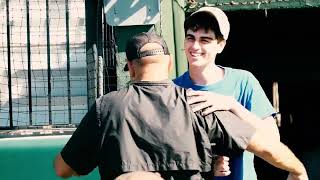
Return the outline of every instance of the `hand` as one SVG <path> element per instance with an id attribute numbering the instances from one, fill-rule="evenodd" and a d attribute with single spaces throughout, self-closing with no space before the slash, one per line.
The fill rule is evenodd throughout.
<path id="1" fill-rule="evenodd" d="M 215 111 L 220 110 L 231 110 L 232 107 L 235 101 L 233 97 L 221 95 L 213 92 L 203 91 L 194 91 L 188 88 L 187 92 L 188 100 L 189 105 L 193 105 L 193 109 L 191 109 L 195 112 L 201 110 L 203 110 L 202 115 L 206 115 Z"/>
<path id="2" fill-rule="evenodd" d="M 308 180 L 308 177 L 307 173 L 304 173 L 299 175 L 291 173 L 289 173 L 287 180 Z"/>
<path id="3" fill-rule="evenodd" d="M 227 176 L 231 174 L 231 173 L 229 165 L 229 158 L 225 156 L 217 156 L 219 157 L 215 160 L 214 167 L 214 176 Z"/>

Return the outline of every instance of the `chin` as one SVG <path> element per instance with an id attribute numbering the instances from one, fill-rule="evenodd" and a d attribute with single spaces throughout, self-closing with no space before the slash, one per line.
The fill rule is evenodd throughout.
<path id="1" fill-rule="evenodd" d="M 194 62 L 189 62 L 190 67 L 191 66 L 198 67 L 202 67 L 207 66 L 205 65 L 207 64 L 202 61 L 192 61 Z"/>

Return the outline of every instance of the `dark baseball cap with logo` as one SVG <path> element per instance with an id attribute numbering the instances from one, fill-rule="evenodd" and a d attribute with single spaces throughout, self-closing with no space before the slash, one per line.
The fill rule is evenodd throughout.
<path id="1" fill-rule="evenodd" d="M 158 35 L 154 32 L 142 32 L 130 38 L 127 42 L 125 52 L 126 52 L 126 56 L 128 61 L 138 60 L 141 58 L 149 56 L 160 55 L 169 55 L 169 51 L 167 45 L 161 36 Z M 148 43 L 156 43 L 160 45 L 161 47 L 141 51 L 141 48 Z M 124 71 L 128 71 L 128 64 L 126 64 L 124 68 Z"/>

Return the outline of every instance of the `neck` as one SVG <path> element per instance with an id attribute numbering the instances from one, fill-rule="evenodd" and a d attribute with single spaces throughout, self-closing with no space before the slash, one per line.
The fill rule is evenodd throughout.
<path id="1" fill-rule="evenodd" d="M 164 80 L 169 79 L 169 75 L 167 70 L 164 71 L 162 67 L 162 71 L 160 67 L 154 68 L 152 68 L 148 67 L 150 68 L 145 68 L 138 71 L 140 73 L 136 73 L 135 76 L 136 77 L 131 78 L 136 81 L 160 81 Z"/>
<path id="2" fill-rule="evenodd" d="M 196 67 L 190 66 L 189 71 L 190 77 L 193 83 L 196 84 L 201 85 L 205 85 L 212 84 L 224 78 L 224 70 L 221 68 L 215 65 L 210 65 L 212 66 L 200 67 Z"/>

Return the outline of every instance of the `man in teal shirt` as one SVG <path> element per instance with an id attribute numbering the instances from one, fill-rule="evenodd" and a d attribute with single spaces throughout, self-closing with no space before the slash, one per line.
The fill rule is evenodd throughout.
<path id="1" fill-rule="evenodd" d="M 230 110 L 226 108 L 231 96 L 245 108 L 263 120 L 261 122 L 266 124 L 266 128 L 270 128 L 270 136 L 279 134 L 273 115 L 276 113 L 258 81 L 253 74 L 247 71 L 228 67 L 223 67 L 215 64 L 216 55 L 222 52 L 224 48 L 229 35 L 230 27 L 227 17 L 223 11 L 214 7 L 203 7 L 186 18 L 184 23 L 185 35 L 184 49 L 188 60 L 189 70 L 179 77 L 174 80 L 175 84 L 185 88 L 190 88 L 194 90 L 215 92 L 214 93 L 202 92 L 193 93 L 189 95 L 194 96 L 194 102 L 202 102 L 197 109 L 207 108 L 205 112 L 209 113 L 215 110 Z M 237 157 L 232 157 L 230 161 L 230 172 L 228 168 L 217 169 L 214 173 L 218 176 L 226 176 L 224 177 L 217 177 L 217 179 L 229 180 L 256 180 L 257 178 L 254 168 L 253 160 L 254 154 L 247 152 Z M 228 165 L 228 162 L 222 161 L 218 166 Z M 237 110 L 232 110 L 234 113 L 237 114 Z"/>

